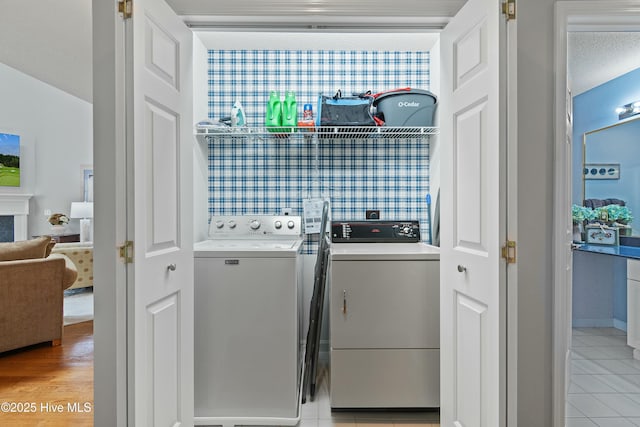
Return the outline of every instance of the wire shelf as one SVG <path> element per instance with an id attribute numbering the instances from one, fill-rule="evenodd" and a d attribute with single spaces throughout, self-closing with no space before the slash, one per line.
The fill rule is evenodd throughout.
<path id="1" fill-rule="evenodd" d="M 360 126 L 352 127 L 347 126 L 299 127 L 249 127 L 225 128 L 218 126 L 216 127 L 196 127 L 196 135 L 210 138 L 220 137 L 218 138 L 239 137 L 243 138 L 250 137 L 272 137 L 277 138 L 300 137 L 311 137 L 316 136 L 320 139 L 327 139 L 331 138 L 338 139 L 363 138 L 417 138 L 426 136 L 439 134 L 439 128 L 435 127 L 364 127 Z"/>

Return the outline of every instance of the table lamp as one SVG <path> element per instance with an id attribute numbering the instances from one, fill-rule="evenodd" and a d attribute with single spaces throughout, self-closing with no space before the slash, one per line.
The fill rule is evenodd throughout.
<path id="1" fill-rule="evenodd" d="M 70 218 L 80 218 L 80 242 L 87 242 L 92 241 L 91 230 L 91 218 L 93 218 L 93 202 L 72 202 L 70 212 Z"/>

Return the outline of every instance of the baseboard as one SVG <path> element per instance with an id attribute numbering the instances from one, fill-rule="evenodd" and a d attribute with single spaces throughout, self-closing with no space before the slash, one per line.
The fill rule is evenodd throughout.
<path id="1" fill-rule="evenodd" d="M 627 332 L 627 322 L 617 319 L 574 319 L 572 322 L 572 327 L 580 327 L 584 328 L 591 327 L 602 328 L 611 327 Z"/>
<path id="2" fill-rule="evenodd" d="M 627 323 L 626 321 L 622 321 L 617 319 L 613 319 L 613 327 L 620 330 L 627 332 Z"/>
<path id="3" fill-rule="evenodd" d="M 572 322 L 572 327 L 614 327 L 614 319 L 574 319 Z"/>

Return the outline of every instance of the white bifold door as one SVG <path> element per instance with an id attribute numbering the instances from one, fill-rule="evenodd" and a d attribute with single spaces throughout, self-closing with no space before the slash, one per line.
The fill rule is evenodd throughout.
<path id="1" fill-rule="evenodd" d="M 441 33 L 442 69 L 442 87 L 440 117 L 442 152 L 442 184 L 441 189 L 442 213 L 441 264 L 441 426 L 446 427 L 496 427 L 506 425 L 507 414 L 506 387 L 506 292 L 507 264 L 501 257 L 501 247 L 506 240 L 507 218 L 506 182 L 507 164 L 506 21 L 497 0 L 469 0 Z"/>
<path id="2" fill-rule="evenodd" d="M 127 105 L 126 112 L 128 173 L 127 178 L 128 237 L 133 241 L 133 259 L 128 269 L 128 417 L 131 425 L 152 427 L 163 426 L 193 426 L 193 316 L 192 143 L 192 33 L 163 0 L 135 0 L 132 17 L 126 21 L 126 77 Z"/>

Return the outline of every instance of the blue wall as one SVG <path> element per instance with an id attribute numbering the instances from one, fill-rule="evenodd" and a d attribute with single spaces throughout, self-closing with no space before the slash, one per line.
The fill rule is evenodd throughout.
<path id="1" fill-rule="evenodd" d="M 277 214 L 284 208 L 291 208 L 294 215 L 302 215 L 302 199 L 312 197 L 330 197 L 332 219 L 364 219 L 365 209 L 380 209 L 382 219 L 417 219 L 421 221 L 423 241 L 428 234 L 427 215 L 425 196 L 429 190 L 429 140 L 417 138 L 374 139 L 366 138 L 321 140 L 316 148 L 310 139 L 297 137 L 287 138 L 216 138 L 209 141 L 209 166 L 208 203 L 209 215 L 254 213 Z M 299 118 L 305 103 L 312 103 L 315 111 L 318 94 L 333 94 L 340 88 L 344 94 L 381 91 L 404 87 L 430 89 L 430 52 L 230 50 L 209 50 L 208 55 L 209 118 L 213 120 L 230 115 L 232 104 L 237 100 L 243 105 L 249 126 L 263 126 L 267 100 L 271 90 L 279 91 L 282 99 L 286 90 L 293 90 L 296 94 Z M 307 252 L 313 251 L 308 243 Z"/>
<path id="2" fill-rule="evenodd" d="M 586 254 L 574 251 L 573 310 L 574 326 L 625 326 L 627 321 L 626 274 L 626 259 L 604 255 Z M 582 205 L 582 179 L 583 133 L 614 124 L 619 122 L 615 108 L 640 99 L 640 68 L 574 97 L 573 102 L 573 203 Z M 614 163 L 621 163 L 621 176 L 632 170 L 632 166 L 621 161 L 610 161 Z M 636 192 L 640 191 L 640 184 L 633 179 L 630 186 L 635 186 Z M 612 181 L 603 181 L 596 184 L 602 186 L 610 185 Z M 640 210 L 635 214 L 636 222 L 640 222 Z M 602 156 L 602 163 L 608 162 Z M 617 197 L 614 193 L 607 197 Z M 633 178 L 628 173 L 626 178 Z"/>

